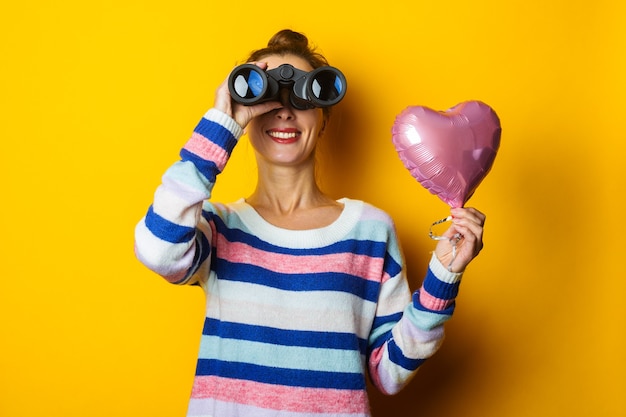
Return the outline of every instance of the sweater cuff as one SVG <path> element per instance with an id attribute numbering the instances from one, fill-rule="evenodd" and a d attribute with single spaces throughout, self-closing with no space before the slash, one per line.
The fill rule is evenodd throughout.
<path id="1" fill-rule="evenodd" d="M 243 129 L 232 117 L 221 111 L 215 108 L 212 108 L 206 112 L 204 116 L 205 119 L 215 122 L 227 129 L 231 132 L 234 138 L 238 140 L 243 134 Z"/>
<path id="2" fill-rule="evenodd" d="M 462 279 L 463 272 L 455 273 L 450 271 L 440 262 L 435 253 L 433 253 L 429 264 L 429 268 L 433 273 L 436 278 L 444 282 L 449 284 L 453 284 L 458 282 Z"/>
<path id="3" fill-rule="evenodd" d="M 438 259 L 433 253 L 427 273 L 419 293 L 419 303 L 424 307 L 430 310 L 437 311 L 442 311 L 449 307 L 457 296 L 460 283 L 463 273 L 454 273 L 447 270 Z"/>

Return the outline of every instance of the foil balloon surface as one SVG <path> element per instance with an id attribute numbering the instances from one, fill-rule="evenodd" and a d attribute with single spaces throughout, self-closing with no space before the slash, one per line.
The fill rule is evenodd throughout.
<path id="1" fill-rule="evenodd" d="M 410 106 L 397 115 L 392 130 L 392 141 L 403 164 L 420 184 L 451 207 L 463 207 L 490 170 L 500 145 L 501 129 L 500 121 L 494 110 L 486 104 L 479 101 L 465 101 L 445 111 L 438 111 L 422 106 Z"/>

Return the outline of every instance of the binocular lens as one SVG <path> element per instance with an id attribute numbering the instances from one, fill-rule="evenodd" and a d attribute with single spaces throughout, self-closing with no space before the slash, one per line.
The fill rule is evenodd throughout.
<path id="1" fill-rule="evenodd" d="M 266 88 L 266 82 L 263 78 L 260 71 L 253 68 L 243 68 L 236 73 L 233 82 L 232 80 L 232 85 L 236 93 L 240 98 L 247 99 L 254 99 L 263 95 Z"/>
<path id="2" fill-rule="evenodd" d="M 312 80 L 311 85 L 311 93 L 318 101 L 332 103 L 336 100 L 341 97 L 344 90 L 344 85 L 343 80 L 339 77 L 335 71 L 325 69 L 318 72 Z"/>

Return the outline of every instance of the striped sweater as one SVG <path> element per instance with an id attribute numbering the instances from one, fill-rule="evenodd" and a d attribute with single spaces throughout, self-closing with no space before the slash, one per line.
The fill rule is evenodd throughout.
<path id="1" fill-rule="evenodd" d="M 435 352 L 443 339 L 443 324 L 452 314 L 461 275 L 448 272 L 433 255 L 420 289 L 412 294 L 405 275 L 404 260 L 393 223 L 386 213 L 364 202 L 345 198 L 339 201 L 345 206 L 338 219 L 329 226 L 311 230 L 286 230 L 267 223 L 244 199 L 227 205 L 209 202 L 216 177 L 223 169 L 243 130 L 227 115 L 212 109 L 202 119 L 181 152 L 181 159 L 168 169 L 148 211 L 135 229 L 135 253 L 140 261 L 173 284 L 199 284 L 206 293 L 206 314 L 187 416 L 204 417 L 332 417 L 362 417 L 370 415 L 366 389 L 366 374 L 378 389 L 387 394 L 397 393 L 409 381 L 423 361 Z"/>

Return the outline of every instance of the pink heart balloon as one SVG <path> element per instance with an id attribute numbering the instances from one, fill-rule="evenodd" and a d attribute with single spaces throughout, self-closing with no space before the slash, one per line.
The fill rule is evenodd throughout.
<path id="1" fill-rule="evenodd" d="M 465 101 L 446 111 L 437 111 L 421 106 L 409 106 L 397 116 L 392 129 L 392 141 L 401 160 L 413 177 L 419 181 L 422 186 L 437 196 L 451 207 L 462 207 L 472 195 L 491 168 L 500 144 L 501 130 L 499 118 L 490 106 L 478 101 Z"/>

